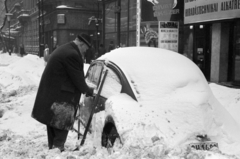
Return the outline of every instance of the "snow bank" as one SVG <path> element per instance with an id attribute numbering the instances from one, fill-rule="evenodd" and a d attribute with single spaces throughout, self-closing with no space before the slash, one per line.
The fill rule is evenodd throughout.
<path id="1" fill-rule="evenodd" d="M 14 63 L 14 62 L 19 60 L 21 58 L 16 54 L 12 54 L 11 56 L 7 53 L 1 53 L 0 51 L 0 68 L 2 66 L 6 66 L 12 63 Z"/>
<path id="2" fill-rule="evenodd" d="M 43 59 L 42 59 L 35 55 L 28 55 L 21 58 L 15 55 L 9 57 L 10 60 L 8 62 L 6 59 L 8 56 L 4 54 L 3 58 L 7 66 L 5 67 L 0 67 L 0 73 L 1 87 L 2 91 L 7 92 L 21 88 L 19 87 L 38 86 L 44 67 Z"/>
<path id="3" fill-rule="evenodd" d="M 228 111 L 233 117 L 238 124 L 240 125 L 240 114 L 239 116 L 240 108 L 240 89 L 230 88 L 224 86 L 218 85 L 214 83 L 212 83 L 209 85 L 214 95 L 218 100 Z M 227 93 L 224 93 L 225 92 Z"/>

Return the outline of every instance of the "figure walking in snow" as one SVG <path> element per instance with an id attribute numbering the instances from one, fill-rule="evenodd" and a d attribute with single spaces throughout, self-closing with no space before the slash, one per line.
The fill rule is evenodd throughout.
<path id="1" fill-rule="evenodd" d="M 69 129 L 70 131 L 74 123 L 75 117 L 81 94 L 86 93 L 91 96 L 93 92 L 93 88 L 88 87 L 85 81 L 84 74 L 83 63 L 84 55 L 87 49 L 91 47 L 90 43 L 91 39 L 89 35 L 83 34 L 77 36 L 75 40 L 61 46 L 52 53 L 47 65 L 46 66 L 42 76 L 32 112 L 32 117 L 38 121 L 46 125 L 47 127 L 48 143 L 49 149 L 58 148 L 62 151 L 64 151 L 64 145 L 66 141 Z"/>
<path id="2" fill-rule="evenodd" d="M 49 48 L 47 44 L 45 44 L 44 55 L 44 61 L 45 67 L 47 63 L 50 55 L 49 54 Z"/>

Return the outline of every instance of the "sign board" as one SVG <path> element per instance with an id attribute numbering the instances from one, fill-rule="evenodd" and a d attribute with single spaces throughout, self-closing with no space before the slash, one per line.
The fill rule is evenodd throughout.
<path id="1" fill-rule="evenodd" d="M 185 0 L 184 3 L 184 24 L 196 23 L 201 22 L 208 21 L 212 21 L 226 19 L 240 18 L 240 13 L 239 15 L 240 9 L 240 0 L 192 0 Z"/>
<path id="2" fill-rule="evenodd" d="M 154 13 L 154 17 L 157 17 L 158 21 L 178 21 L 183 19 L 183 7 L 182 0 L 152 0 L 153 5 L 154 3 L 153 9 Z M 152 1 L 150 0 L 149 0 L 147 1 Z"/>
<path id="3" fill-rule="evenodd" d="M 65 14 L 57 14 L 57 23 L 60 24 L 65 24 Z"/>
<path id="4" fill-rule="evenodd" d="M 159 21 L 159 27 L 158 34 L 159 32 L 158 46 L 161 48 L 178 52 L 178 47 L 179 29 L 179 22 L 167 21 L 169 22 L 163 21 Z"/>
<path id="5" fill-rule="evenodd" d="M 156 21 L 151 21 L 147 22 L 141 22 L 140 31 L 140 46 L 159 47 L 158 46 L 158 22 Z"/>

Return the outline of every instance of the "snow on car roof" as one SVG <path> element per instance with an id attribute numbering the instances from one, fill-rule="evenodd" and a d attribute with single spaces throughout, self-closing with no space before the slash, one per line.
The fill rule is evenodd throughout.
<path id="1" fill-rule="evenodd" d="M 178 88 L 189 87 L 194 86 L 192 88 L 192 92 L 201 92 L 201 94 L 207 93 L 203 98 L 207 96 L 209 88 L 205 79 L 202 73 L 198 68 L 193 62 L 182 55 L 178 53 L 163 49 L 158 48 L 144 47 L 130 47 L 124 48 L 117 49 L 113 51 L 102 56 L 101 59 L 106 59 L 113 62 L 119 66 L 126 74 L 137 93 L 137 98 L 144 100 L 145 96 L 147 98 L 165 97 L 166 95 L 170 95 L 172 91 L 177 91 Z M 201 98 L 199 99 L 188 99 L 196 102 L 201 103 Z M 184 96 L 183 92 L 181 92 L 181 96 Z"/>

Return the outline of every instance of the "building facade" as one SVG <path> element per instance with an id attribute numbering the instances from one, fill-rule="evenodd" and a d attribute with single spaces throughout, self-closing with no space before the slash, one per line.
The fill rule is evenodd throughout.
<path id="1" fill-rule="evenodd" d="M 23 43 L 26 52 L 42 56 L 42 52 L 45 44 L 48 44 L 51 52 L 56 45 L 61 45 L 75 38 L 77 34 L 84 32 L 93 37 L 93 45 L 97 51 L 98 46 L 102 43 L 107 51 L 111 42 L 115 47 L 136 46 L 146 46 L 161 47 L 174 50 L 186 56 L 198 65 L 209 82 L 230 82 L 234 84 L 240 84 L 240 69 L 239 65 L 240 49 L 240 19 L 240 0 L 233 1 L 229 0 L 214 0 L 210 1 L 200 0 L 187 0 L 183 1 L 177 0 L 99 0 L 73 0 L 69 1 L 65 0 L 7 0 L 9 11 L 14 14 L 11 19 L 11 44 L 18 46 Z M 5 33 L 7 37 L 8 26 L 6 24 L 5 29 Z M 151 41 L 152 36 L 156 41 Z M 176 34 L 171 33 L 176 31 Z"/>
<path id="2" fill-rule="evenodd" d="M 69 1 L 65 0 L 61 1 L 57 0 L 50 0 L 52 1 L 45 0 L 38 5 L 40 5 L 39 9 L 42 10 L 42 14 L 40 16 L 41 20 L 40 21 L 40 26 L 44 26 L 40 30 L 42 44 L 48 44 L 51 52 L 56 45 L 61 45 L 75 39 L 74 38 L 81 33 L 85 33 L 93 37 L 93 45 L 95 48 L 98 38 L 96 38 L 96 27 L 90 23 L 91 17 L 96 17 L 98 14 L 97 10 L 98 2 L 95 0 L 73 0 Z"/>
<path id="3" fill-rule="evenodd" d="M 6 38 L 5 39 L 8 43 L 11 48 L 17 48 L 15 52 L 19 52 L 19 46 L 23 45 L 26 53 L 35 54 L 43 57 L 43 50 L 46 43 L 49 47 L 51 52 L 56 45 L 61 45 L 70 41 L 74 39 L 78 33 L 85 33 L 93 36 L 94 41 L 92 45 L 96 45 L 97 38 L 94 36 L 96 31 L 95 25 L 89 24 L 89 18 L 93 16 L 97 17 L 98 13 L 98 1 L 94 0 L 73 0 L 69 1 L 65 0 L 6 0 L 6 8 L 9 9 L 5 12 L 12 14 L 10 22 L 10 38 L 8 38 L 9 32 L 9 27 L 7 23 L 5 25 L 2 32 L 3 32 Z"/>
<path id="4" fill-rule="evenodd" d="M 114 45 L 114 47 L 136 46 L 136 16 L 137 0 L 106 0 L 101 2 L 102 3 L 102 7 L 104 11 L 102 15 L 103 15 L 103 34 L 104 40 L 102 41 L 107 49 L 111 41 Z"/>
<path id="5" fill-rule="evenodd" d="M 185 0 L 184 5 L 185 5 L 184 16 L 184 22 L 185 26 L 184 31 L 185 38 L 184 39 L 184 53 L 199 66 L 202 71 L 207 79 L 212 82 L 229 82 L 233 84 L 240 85 L 240 64 L 239 60 L 240 54 L 240 14 L 240 0 L 233 1 L 229 0 L 213 0 L 209 1 L 201 0 L 195 1 Z"/>

